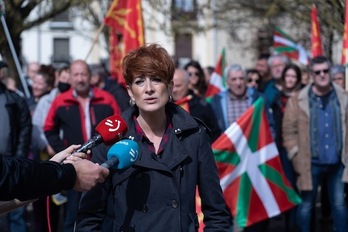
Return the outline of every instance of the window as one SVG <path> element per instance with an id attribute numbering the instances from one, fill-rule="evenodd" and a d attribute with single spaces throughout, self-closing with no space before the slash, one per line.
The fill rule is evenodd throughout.
<path id="1" fill-rule="evenodd" d="M 179 67 L 183 67 L 192 57 L 192 35 L 188 33 L 184 33 L 186 34 L 177 34 L 175 37 L 175 54 L 177 58 L 178 66 Z"/>
<path id="2" fill-rule="evenodd" d="M 53 41 L 53 55 L 52 62 L 55 63 L 69 63 L 70 59 L 70 49 L 69 38 L 54 38 Z"/>
<path id="3" fill-rule="evenodd" d="M 175 20 L 183 19 L 184 20 L 196 20 L 197 18 L 197 13 L 196 0 L 172 0 L 172 18 Z"/>
<path id="4" fill-rule="evenodd" d="M 69 15 L 69 11 L 67 10 L 55 16 L 54 17 L 52 21 L 50 23 L 50 28 L 53 29 L 73 29 L 73 25 L 70 19 Z"/>

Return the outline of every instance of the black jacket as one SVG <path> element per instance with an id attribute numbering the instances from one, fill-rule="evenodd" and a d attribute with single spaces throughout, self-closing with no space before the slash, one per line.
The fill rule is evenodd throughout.
<path id="1" fill-rule="evenodd" d="M 20 96 L 14 92 L 10 90 L 8 90 L 4 84 L 0 82 L 0 94 L 5 94 L 6 98 L 6 109 L 9 115 L 11 132 L 10 131 L 11 142 L 11 146 L 8 151 L 3 155 L 10 155 L 19 158 L 27 158 L 29 153 L 31 138 L 32 127 L 31 120 L 31 116 L 25 99 Z"/>
<path id="2" fill-rule="evenodd" d="M 53 194 L 63 190 L 71 189 L 74 186 L 76 178 L 76 172 L 72 164 L 62 164 L 50 161 L 40 162 L 42 163 L 27 159 L 19 159 L 0 155 L 0 200 L 10 200 L 16 198 L 22 200 L 26 200 L 33 199 Z"/>
<path id="3" fill-rule="evenodd" d="M 196 212 L 196 186 L 201 196 L 201 205 L 204 215 L 205 231 L 229 231 L 231 218 L 228 212 L 223 198 L 210 141 L 204 128 L 200 126 L 183 108 L 169 102 L 165 108 L 173 126 L 169 136 L 169 140 L 160 158 L 154 159 L 150 151 L 135 132 L 133 117 L 136 107 L 131 108 L 122 114 L 127 123 L 129 129 L 126 137 L 133 138 L 139 145 L 139 158 L 133 166 L 125 170 L 115 170 L 107 182 L 85 194 L 81 201 L 77 222 L 77 231 L 101 231 L 101 225 L 106 213 L 108 189 L 113 188 L 114 223 L 113 232 L 126 231 L 198 231 L 198 218 Z M 103 162 L 107 153 L 108 148 L 102 145 L 93 150 L 93 159 Z"/>

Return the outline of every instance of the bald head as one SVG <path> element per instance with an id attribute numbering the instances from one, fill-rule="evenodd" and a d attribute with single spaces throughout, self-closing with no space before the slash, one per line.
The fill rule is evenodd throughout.
<path id="1" fill-rule="evenodd" d="M 187 72 L 185 70 L 181 69 L 176 69 L 174 73 L 173 82 L 174 82 L 172 94 L 174 101 L 175 101 L 179 100 L 187 95 L 189 91 L 189 76 Z"/>

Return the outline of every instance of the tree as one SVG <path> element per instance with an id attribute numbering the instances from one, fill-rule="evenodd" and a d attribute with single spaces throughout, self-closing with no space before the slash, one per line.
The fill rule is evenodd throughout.
<path id="1" fill-rule="evenodd" d="M 39 25 L 46 21 L 67 10 L 70 8 L 80 6 L 78 5 L 91 3 L 94 0 L 33 0 L 29 1 L 23 0 L 6 0 L 5 3 L 5 10 L 4 14 L 6 23 L 13 42 L 14 47 L 19 58 L 20 57 L 21 51 L 21 36 L 22 32 L 29 29 Z M 0 30 L 0 53 L 3 59 L 8 63 L 9 67 L 10 75 L 15 77 L 18 79 L 18 74 L 16 70 L 15 65 L 3 27 L 1 25 Z M 41 9 L 36 13 L 35 17 L 29 17 L 30 13 L 31 15 L 38 6 Z"/>

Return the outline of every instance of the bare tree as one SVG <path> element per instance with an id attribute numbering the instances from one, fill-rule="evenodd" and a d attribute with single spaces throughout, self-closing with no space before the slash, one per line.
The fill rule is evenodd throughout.
<path id="1" fill-rule="evenodd" d="M 29 0 L 31 1 L 23 0 L 5 0 L 5 10 L 4 14 L 5 18 L 14 47 L 18 56 L 20 56 L 21 52 L 21 40 L 26 38 L 20 38 L 23 31 L 27 30 L 39 25 L 48 20 L 73 7 L 92 2 L 92 0 Z M 10 51 L 8 42 L 4 32 L 3 27 L 0 27 L 0 53 L 3 58 L 7 62 L 9 66 L 10 74 L 18 78 L 18 76 L 15 68 L 15 64 Z M 35 12 L 35 7 L 41 7 L 40 11 Z M 31 17 L 28 16 L 31 14 Z"/>

